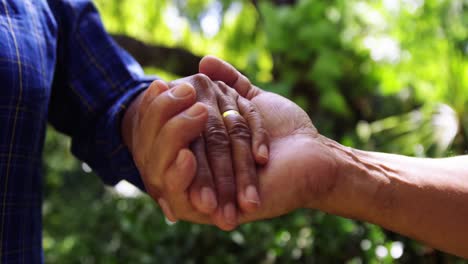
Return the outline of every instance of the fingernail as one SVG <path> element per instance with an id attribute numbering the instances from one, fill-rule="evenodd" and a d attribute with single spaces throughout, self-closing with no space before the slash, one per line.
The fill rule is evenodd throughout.
<path id="1" fill-rule="evenodd" d="M 172 95 L 176 98 L 180 99 L 184 98 L 188 96 L 192 93 L 193 89 L 187 84 L 182 84 L 174 88 L 171 92 Z"/>
<path id="2" fill-rule="evenodd" d="M 246 201 L 251 202 L 249 203 L 253 203 L 259 206 L 260 202 L 259 196 L 257 190 L 253 185 L 249 185 L 245 190 L 245 195 Z"/>
<path id="3" fill-rule="evenodd" d="M 224 206 L 224 211 L 223 211 L 226 222 L 231 225 L 237 225 L 236 214 L 236 210 L 235 206 L 231 203 L 229 203 Z"/>
<path id="4" fill-rule="evenodd" d="M 259 148 L 259 152 L 258 152 L 261 157 L 267 159 L 269 158 L 268 147 L 264 144 L 262 144 Z"/>
<path id="5" fill-rule="evenodd" d="M 203 205 L 207 208 L 211 209 L 215 209 L 217 207 L 217 203 L 215 195 L 212 189 L 207 187 L 203 187 L 201 190 L 201 201 Z"/>
<path id="6" fill-rule="evenodd" d="M 172 212 L 172 211 L 169 206 L 165 199 L 161 198 L 159 198 L 158 201 L 158 203 L 160 206 L 167 219 L 171 221 L 172 222 L 177 222 L 177 219 Z"/>
<path id="7" fill-rule="evenodd" d="M 185 110 L 185 114 L 191 117 L 197 117 L 205 112 L 205 108 L 202 106 L 203 105 L 198 103 L 190 107 L 186 112 Z"/>

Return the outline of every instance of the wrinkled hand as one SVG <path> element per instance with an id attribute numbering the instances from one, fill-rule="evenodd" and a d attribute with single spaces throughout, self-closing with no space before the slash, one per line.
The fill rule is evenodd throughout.
<path id="1" fill-rule="evenodd" d="M 198 210 L 210 215 L 216 207 L 203 207 L 207 189 L 212 197 L 217 191 L 218 201 L 218 207 L 212 219 L 217 226 L 227 230 L 234 228 L 237 224 L 237 208 L 242 212 L 254 212 L 260 204 L 260 200 L 257 189 L 259 180 L 256 176 L 255 163 L 264 164 L 268 161 L 268 138 L 263 127 L 261 117 L 254 105 L 249 102 L 239 102 L 237 92 L 222 82 L 214 82 L 202 73 L 168 83 L 170 87 L 183 83 L 189 83 L 197 90 L 197 101 L 207 105 L 209 116 L 202 136 L 198 138 L 191 144 L 191 148 L 197 160 L 197 174 L 192 183 L 190 190 L 191 201 Z M 241 115 L 230 115 L 223 118 L 222 113 L 229 110 L 239 111 Z"/>
<path id="2" fill-rule="evenodd" d="M 259 114 L 250 102 L 237 103 L 238 93 L 221 82 L 213 82 L 201 73 L 173 82 L 168 85 L 160 81 L 154 82 L 146 92 L 138 99 L 136 110 L 130 111 L 129 116 L 135 116 L 131 131 L 132 137 L 129 145 L 148 193 L 159 203 L 165 214 L 170 220 L 175 221 L 179 219 L 203 223 L 211 222 L 226 230 L 233 229 L 237 224 L 237 204 L 241 212 L 252 212 L 260 205 L 257 189 L 258 183 L 255 168 L 255 162 L 264 163 L 268 160 L 268 140 Z M 240 111 L 241 115 L 231 115 L 223 119 L 220 114 L 228 110 Z M 199 115 L 195 118 L 189 117 L 190 109 L 194 108 L 199 110 Z M 193 105 L 184 115 L 180 113 L 196 101 L 204 104 Z M 193 152 L 188 151 L 190 141 Z M 254 133 L 251 138 L 250 127 Z M 205 111 L 206 118 L 200 113 Z M 184 163 L 185 170 L 181 170 Z M 183 172 L 177 174 L 178 170 Z"/>
<path id="3" fill-rule="evenodd" d="M 333 143 L 319 135 L 307 114 L 298 106 L 284 97 L 264 91 L 251 85 L 248 79 L 242 75 L 230 65 L 214 57 L 208 56 L 203 59 L 200 64 L 200 72 L 205 74 L 214 80 L 221 80 L 238 91 L 240 95 L 254 103 L 261 114 L 267 131 L 270 137 L 270 158 L 268 164 L 257 171 L 260 183 L 260 195 L 262 199 L 261 207 L 253 214 L 245 213 L 240 219 L 244 222 L 275 217 L 302 207 L 311 207 L 318 208 L 325 202 L 329 192 L 333 189 L 336 179 L 334 154 L 329 145 Z M 314 167 L 313 171 L 306 169 Z"/>

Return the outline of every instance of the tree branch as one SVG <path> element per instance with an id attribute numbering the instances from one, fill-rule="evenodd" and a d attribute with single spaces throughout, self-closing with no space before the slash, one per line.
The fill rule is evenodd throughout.
<path id="1" fill-rule="evenodd" d="M 298 0 L 271 0 L 273 1 L 269 1 L 273 4 L 278 6 L 285 5 L 295 5 L 297 1 Z M 258 7 L 259 1 L 257 0 L 252 0 L 253 4 L 257 7 Z"/>
<path id="2" fill-rule="evenodd" d="M 143 66 L 148 66 L 160 68 L 180 76 L 187 76 L 192 75 L 198 72 L 198 65 L 201 57 L 181 48 L 171 48 L 152 45 L 148 44 L 129 36 L 117 34 L 112 34 L 112 36 L 119 45 L 126 50 Z"/>
<path id="3" fill-rule="evenodd" d="M 273 1 L 273 3 L 279 6 L 282 5 L 294 5 L 296 4 L 296 0 L 277 0 Z"/>

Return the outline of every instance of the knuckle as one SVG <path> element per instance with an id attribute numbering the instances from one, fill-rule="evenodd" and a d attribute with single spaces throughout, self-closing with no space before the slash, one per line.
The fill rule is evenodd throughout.
<path id="1" fill-rule="evenodd" d="M 220 106 L 220 110 L 223 109 L 230 110 L 235 109 L 237 108 L 233 107 L 235 105 L 234 101 L 225 94 L 223 93 L 219 93 L 217 97 L 218 105 Z"/>
<path id="2" fill-rule="evenodd" d="M 254 134 L 257 139 L 261 141 L 266 140 L 268 140 L 267 133 L 266 129 L 261 125 L 259 126 L 255 129 Z"/>
<path id="3" fill-rule="evenodd" d="M 210 104 L 207 104 L 207 111 L 209 115 L 208 121 L 208 125 L 214 125 L 214 123 L 218 123 L 218 118 L 217 118 L 219 110 L 217 108 Z"/>
<path id="4" fill-rule="evenodd" d="M 240 111 L 243 116 L 249 120 L 253 118 L 259 117 L 258 111 L 257 110 L 253 103 L 248 100 L 244 98 L 239 96 L 238 98 L 237 96 L 237 103 L 239 106 Z"/>
<path id="5" fill-rule="evenodd" d="M 218 85 L 218 90 L 224 94 L 226 94 L 228 92 L 228 88 L 229 88 L 224 82 L 220 81 L 216 81 L 217 87 Z"/>
<path id="6" fill-rule="evenodd" d="M 223 190 L 219 193 L 230 195 L 234 194 L 235 186 L 235 184 L 234 177 L 218 177 L 216 181 L 217 188 L 220 190 Z"/>
<path id="7" fill-rule="evenodd" d="M 230 87 L 228 87 L 227 90 L 227 95 L 232 98 L 234 98 L 237 102 L 237 100 L 239 96 L 239 95 L 236 90 Z"/>
<path id="8" fill-rule="evenodd" d="M 224 125 L 216 121 L 217 122 L 208 122 L 208 127 L 205 132 L 205 137 L 209 148 L 212 147 L 220 149 L 228 149 L 230 145 L 230 139 L 228 134 L 224 127 Z"/>
<path id="9" fill-rule="evenodd" d="M 212 82 L 210 78 L 206 75 L 201 73 L 196 73 L 198 74 L 193 75 L 193 80 L 199 85 L 205 88 L 208 87 L 211 82 Z"/>
<path id="10" fill-rule="evenodd" d="M 224 151 L 229 149 L 230 147 L 230 140 L 228 134 L 223 130 L 215 129 L 211 128 L 206 131 L 206 133 L 208 149 L 214 151 L 212 150 L 216 150 L 224 152 Z"/>
<path id="11" fill-rule="evenodd" d="M 256 108 L 251 104 L 253 103 L 248 102 L 247 106 L 247 110 L 244 114 L 246 118 L 246 119 L 250 120 L 251 124 L 255 126 L 255 133 L 257 134 L 261 134 L 265 135 L 266 134 L 266 130 L 263 125 L 263 121 L 259 113 Z"/>
<path id="12" fill-rule="evenodd" d="M 247 101 L 246 104 L 247 108 L 246 115 L 251 118 L 256 118 L 258 117 L 258 113 L 256 108 L 255 108 L 251 102 Z"/>
<path id="13" fill-rule="evenodd" d="M 239 95 L 236 90 L 232 88 L 223 82 L 221 81 L 217 81 L 216 84 L 217 82 L 218 89 L 217 89 L 223 98 L 225 98 L 225 101 L 232 101 L 236 102 L 238 100 L 239 96 Z"/>
<path id="14" fill-rule="evenodd" d="M 231 138 L 238 139 L 246 141 L 248 141 L 251 139 L 251 135 L 249 127 L 243 122 L 240 120 L 235 120 L 232 125 L 228 127 L 228 132 Z"/>
<path id="15" fill-rule="evenodd" d="M 214 90 L 209 88 L 213 87 L 212 86 L 212 82 L 213 83 L 209 77 L 203 74 L 199 73 L 192 76 L 192 82 L 197 93 L 199 97 L 200 96 L 206 100 L 214 100 L 215 96 L 214 95 Z"/>
<path id="16" fill-rule="evenodd" d="M 221 92 L 217 94 L 217 102 L 219 106 L 219 110 L 216 111 L 225 110 L 233 110 L 239 108 L 237 107 L 236 106 L 236 98 L 234 98 L 226 93 L 223 93 Z"/>

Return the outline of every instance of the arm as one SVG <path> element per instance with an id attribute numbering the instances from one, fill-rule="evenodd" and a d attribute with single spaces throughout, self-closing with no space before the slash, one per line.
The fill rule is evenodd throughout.
<path id="1" fill-rule="evenodd" d="M 105 31 L 97 11 L 91 1 L 48 1 L 57 19 L 58 29 L 57 62 L 50 104 L 49 121 L 60 131 L 72 136 L 72 152 L 80 159 L 87 162 L 107 184 L 115 184 L 124 178 L 143 189 L 149 186 L 148 182 L 153 178 L 161 178 L 167 176 L 148 173 L 141 175 L 143 171 L 148 172 L 155 161 L 168 159 L 167 151 L 163 149 L 156 153 L 152 153 L 150 162 L 133 164 L 139 153 L 149 153 L 141 148 L 152 148 L 152 143 L 155 136 L 154 129 L 163 125 L 163 118 L 167 117 L 167 109 L 153 104 L 149 107 L 139 107 L 143 97 L 147 96 L 148 102 L 153 102 L 156 95 L 147 92 L 152 80 L 144 76 L 143 71 L 136 61 L 117 45 Z M 219 113 L 218 105 L 223 105 L 204 80 L 210 80 L 205 76 L 197 75 L 191 79 L 198 85 L 193 85 L 197 89 L 205 89 L 206 93 L 212 91 L 211 97 L 205 97 L 209 112 L 207 123 L 216 124 L 217 130 L 206 136 L 206 148 L 199 151 L 195 156 L 206 155 L 215 159 L 209 165 L 218 165 L 219 170 L 207 168 L 204 172 L 213 174 L 214 180 L 224 177 L 219 185 L 213 186 L 211 198 L 217 194 L 219 208 L 216 207 L 216 201 L 210 203 L 210 212 L 199 210 L 205 213 L 212 213 L 217 208 L 217 224 L 231 230 L 237 223 L 237 209 L 255 209 L 259 201 L 246 201 L 242 204 L 236 202 L 236 178 L 239 173 L 232 170 L 236 165 L 246 170 L 251 183 L 256 185 L 255 165 L 249 140 L 238 141 L 231 145 L 238 147 L 241 143 L 246 146 L 241 153 L 231 152 L 230 139 L 223 120 Z M 133 125 L 133 117 L 135 112 L 148 113 L 143 122 L 147 124 L 132 137 L 131 142 L 122 138 L 125 134 L 132 133 L 129 129 L 127 119 Z M 172 99 L 183 107 L 184 100 L 195 99 L 200 93 L 191 87 L 187 97 L 170 93 Z M 243 133 L 250 135 L 249 127 L 243 126 Z M 200 193 L 199 189 L 206 186 L 197 185 L 193 192 Z M 254 131 L 253 136 L 254 141 L 260 133 Z M 265 136 L 257 142 L 267 143 Z M 134 144 L 134 138 L 141 139 L 139 144 Z M 258 147 L 254 147 L 253 153 L 259 154 Z M 225 101 L 234 99 L 229 96 L 224 96 Z M 122 122 L 125 129 L 121 135 Z M 195 177 L 195 182 L 199 182 L 200 177 Z M 227 215 L 225 208 L 227 204 L 229 208 Z M 173 89 L 170 91 L 181 91 L 185 90 Z M 157 200 L 161 197 L 152 196 Z"/>
<path id="2" fill-rule="evenodd" d="M 262 205 L 259 211 L 254 214 L 245 214 L 240 221 L 245 222 L 274 217 L 290 212 L 298 208 L 313 208 L 339 215 L 371 222 L 429 244 L 439 249 L 468 258 L 468 165 L 468 156 L 439 159 L 424 159 L 350 149 L 320 135 L 305 112 L 292 102 L 281 96 L 263 91 L 254 86 L 232 66 L 214 57 L 205 57 L 200 64 L 200 71 L 214 79 L 223 81 L 232 86 L 243 96 L 255 104 L 264 118 L 266 130 L 269 132 L 271 145 L 269 164 L 258 170 L 262 200 Z"/>
<path id="3" fill-rule="evenodd" d="M 334 143 L 330 145 L 335 151 L 338 162 L 337 183 L 327 203 L 322 205 L 324 210 L 334 213 L 371 222 L 382 226 L 386 228 L 424 242 L 436 248 L 468 258 L 468 166 L 468 156 L 439 159 L 423 159 L 387 154 L 353 150 Z"/>
<path id="4" fill-rule="evenodd" d="M 141 68 L 126 52 L 119 48 L 105 31 L 98 14 L 91 1 L 49 1 L 49 5 L 57 21 L 58 36 L 56 65 L 49 108 L 49 121 L 58 130 L 72 137 L 72 151 L 75 156 L 86 162 L 93 168 L 106 184 L 113 185 L 124 179 L 143 189 L 143 183 L 128 151 L 122 143 L 120 132 L 120 121 L 130 102 L 140 93 L 150 85 L 153 80 L 145 77 Z"/>

